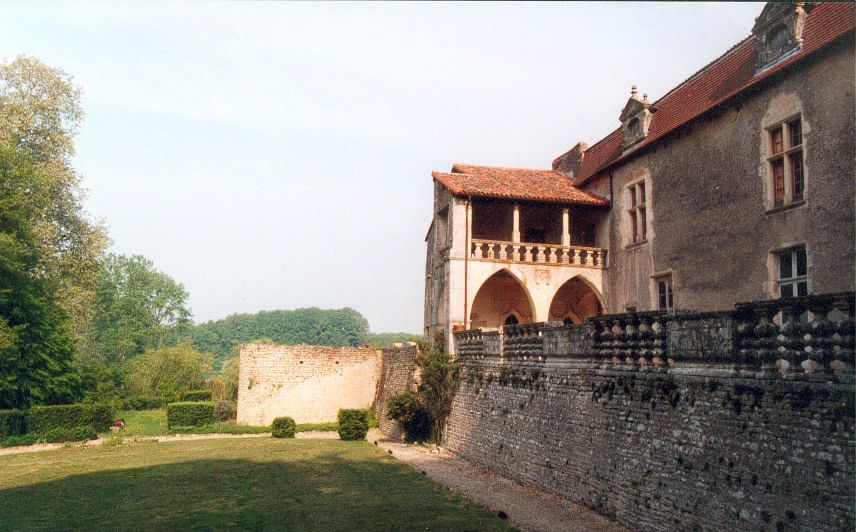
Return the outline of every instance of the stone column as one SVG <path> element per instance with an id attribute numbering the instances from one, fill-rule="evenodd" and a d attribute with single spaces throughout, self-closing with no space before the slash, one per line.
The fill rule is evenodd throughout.
<path id="1" fill-rule="evenodd" d="M 513 209 L 513 225 L 512 242 L 516 243 L 520 243 L 520 234 L 519 211 L 519 204 L 515 203 Z"/>
<path id="2" fill-rule="evenodd" d="M 570 231 L 570 208 L 562 208 L 562 246 L 571 246 Z"/>

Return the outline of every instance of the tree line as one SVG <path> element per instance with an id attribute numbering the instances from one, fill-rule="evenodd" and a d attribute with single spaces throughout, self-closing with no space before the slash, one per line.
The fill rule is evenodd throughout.
<path id="1" fill-rule="evenodd" d="M 85 194 L 79 173 L 73 168 L 74 138 L 83 118 L 81 92 L 69 75 L 32 57 L 21 56 L 0 67 L 0 408 L 25 408 L 35 405 L 107 400 L 131 394 L 169 396 L 201 385 L 206 378 L 216 387 L 232 390 L 237 377 L 236 345 L 261 339 L 285 343 L 354 345 L 405 340 L 406 334 L 371 335 L 366 318 L 351 308 L 328 310 L 313 308 L 241 314 L 196 325 L 192 322 L 187 289 L 142 256 L 106 253 L 110 242 L 106 226 L 91 219 L 83 209 Z"/>

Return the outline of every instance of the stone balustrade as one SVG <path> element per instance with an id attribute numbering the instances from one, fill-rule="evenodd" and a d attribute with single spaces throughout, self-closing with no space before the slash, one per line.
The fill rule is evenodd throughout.
<path id="1" fill-rule="evenodd" d="M 702 313 L 683 311 L 658 311 L 607 315 L 589 318 L 583 324 L 567 326 L 557 322 L 522 324 L 504 327 L 501 331 L 491 331 L 491 346 L 487 354 L 482 331 L 459 331 L 454 334 L 458 356 L 463 358 L 486 354 L 503 358 L 541 361 L 551 358 L 584 358 L 602 364 L 667 367 L 676 363 L 725 363 L 737 368 L 758 369 L 790 373 L 820 374 L 826 372 L 839 374 L 852 372 L 854 357 L 854 296 L 853 292 L 737 304 L 734 311 Z"/>
<path id="2" fill-rule="evenodd" d="M 473 239 L 471 245 L 471 258 L 479 260 L 485 260 L 536 263 L 542 263 L 561 266 L 577 266 L 601 268 L 607 267 L 607 250 L 598 248 L 575 246 L 563 246 L 550 244 L 526 243 Z"/>
<path id="3" fill-rule="evenodd" d="M 736 349 L 741 362 L 768 368 L 774 367 L 783 372 L 804 370 L 809 373 L 831 371 L 836 373 L 852 368 L 854 356 L 854 293 L 840 293 L 818 296 L 808 296 L 737 305 L 736 318 Z"/>

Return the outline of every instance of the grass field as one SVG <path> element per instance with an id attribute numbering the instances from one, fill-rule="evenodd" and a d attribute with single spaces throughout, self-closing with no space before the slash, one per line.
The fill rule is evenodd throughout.
<path id="1" fill-rule="evenodd" d="M 354 529 L 395 530 L 508 530 L 506 522 L 410 469 L 367 442 L 254 438 L 117 445 L 110 447 L 75 448 L 0 457 L 0 529 L 172 529 L 176 528 L 231 529 L 237 528 L 337 530 Z"/>

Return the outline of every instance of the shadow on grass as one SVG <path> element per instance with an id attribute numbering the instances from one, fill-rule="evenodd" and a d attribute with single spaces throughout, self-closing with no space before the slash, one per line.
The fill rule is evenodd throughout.
<path id="1" fill-rule="evenodd" d="M 487 511 L 415 473 L 404 465 L 385 460 L 345 458 L 337 454 L 322 454 L 310 459 L 261 461 L 228 459 L 199 460 L 84 473 L 46 482 L 0 490 L 0 529 L 158 529 L 189 528 L 216 529 L 418 529 L 423 530 L 502 529 L 506 524 Z"/>

